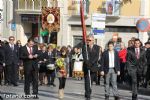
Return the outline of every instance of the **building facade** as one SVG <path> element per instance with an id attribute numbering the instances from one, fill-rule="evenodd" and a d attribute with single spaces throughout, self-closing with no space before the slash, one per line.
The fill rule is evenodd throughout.
<path id="1" fill-rule="evenodd" d="M 39 20 L 41 15 L 41 8 L 44 7 L 60 7 L 60 31 L 53 34 L 57 34 L 57 45 L 68 45 L 75 46 L 82 41 L 82 33 L 80 17 L 80 8 L 79 10 L 80 4 L 79 0 L 2 0 L 8 2 L 6 3 L 8 8 L 8 4 L 15 6 L 12 12 L 11 9 L 9 9 L 13 14 L 6 12 L 11 15 L 3 25 L 4 27 L 7 26 L 6 28 L 3 28 L 3 34 L 0 33 L 2 36 L 7 38 L 9 35 L 13 35 L 18 39 L 16 40 L 21 40 L 23 44 L 25 44 L 28 38 L 32 36 L 39 36 L 40 28 L 41 21 Z M 127 46 L 127 41 L 132 37 L 138 37 L 144 42 L 147 40 L 148 36 L 147 32 L 142 33 L 137 31 L 136 26 L 136 24 L 137 20 L 144 17 L 146 18 L 150 18 L 150 6 L 150 1 L 148 0 L 84 0 L 84 7 L 85 21 L 87 29 L 87 33 L 90 34 L 91 32 L 91 25 L 92 21 L 91 19 L 91 15 L 95 13 L 102 14 L 106 14 L 105 28 L 105 32 L 103 37 L 99 38 L 96 38 L 96 43 L 104 47 L 107 42 L 111 39 L 113 35 L 117 33 L 123 40 L 126 44 Z M 109 9 L 107 5 L 108 5 L 109 2 L 112 2 L 113 10 Z M 7 14 L 4 14 L 4 18 L 5 16 Z"/>
<path id="2" fill-rule="evenodd" d="M 105 30 L 104 37 L 96 39 L 97 44 L 101 45 L 104 49 L 106 43 L 111 39 L 113 35 L 117 33 L 123 40 L 126 44 L 127 47 L 128 40 L 132 38 L 133 37 L 138 37 L 144 42 L 146 42 L 148 37 L 148 35 L 147 33 L 139 32 L 138 31 L 136 28 L 136 22 L 141 18 L 146 17 L 144 18 L 149 18 L 150 14 L 149 15 L 150 10 L 146 9 L 150 7 L 150 3 L 149 0 L 89 0 L 89 7 L 88 5 L 89 12 L 87 12 L 86 16 L 85 16 L 87 28 L 87 33 L 90 33 L 91 31 L 91 14 L 96 13 L 105 14 L 107 13 L 106 9 L 107 5 L 106 7 L 107 2 L 114 1 L 115 1 L 115 4 L 112 6 L 118 6 L 117 10 L 111 12 L 113 12 L 111 15 L 107 14 L 106 17 L 106 25 Z M 80 18 L 80 14 L 75 12 L 79 12 L 80 10 L 76 9 L 79 11 L 75 11 L 74 5 L 80 1 L 81 0 L 75 0 L 78 2 L 74 2 L 73 0 L 67 0 L 66 3 L 68 6 L 67 10 L 64 10 L 64 22 L 62 27 L 65 26 L 62 31 L 61 33 L 66 33 L 67 35 L 63 37 L 64 39 L 63 38 L 64 41 L 59 44 L 63 43 L 61 45 L 70 44 L 74 46 L 80 41 L 81 41 L 82 35 Z"/>
<path id="3" fill-rule="evenodd" d="M 7 40 L 8 36 L 13 35 L 15 36 L 16 35 L 14 31 L 11 30 L 12 26 L 11 22 L 12 24 L 13 22 L 13 15 L 14 17 L 13 13 L 14 15 L 13 6 L 13 1 L 11 0 L 0 0 L 0 39 L 3 40 Z"/>

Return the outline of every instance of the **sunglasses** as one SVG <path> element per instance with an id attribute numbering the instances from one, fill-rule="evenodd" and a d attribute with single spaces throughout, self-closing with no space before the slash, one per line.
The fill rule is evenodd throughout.
<path id="1" fill-rule="evenodd" d="M 93 41 L 91 40 L 86 40 L 89 41 Z"/>
<path id="2" fill-rule="evenodd" d="M 15 39 L 11 38 L 8 40 L 15 41 L 13 40 Z"/>

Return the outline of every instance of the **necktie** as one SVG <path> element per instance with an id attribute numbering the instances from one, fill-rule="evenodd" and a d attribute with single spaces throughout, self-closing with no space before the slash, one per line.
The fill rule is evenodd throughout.
<path id="1" fill-rule="evenodd" d="M 139 59 L 139 52 L 137 48 L 136 51 L 136 58 Z"/>

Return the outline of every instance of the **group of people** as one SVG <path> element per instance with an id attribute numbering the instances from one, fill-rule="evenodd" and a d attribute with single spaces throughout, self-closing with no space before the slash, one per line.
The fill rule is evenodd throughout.
<path id="1" fill-rule="evenodd" d="M 128 47 L 125 47 L 125 43 L 121 42 L 123 41 L 119 37 L 117 41 L 110 40 L 106 46 L 107 50 L 106 48 L 102 54 L 99 48 L 100 48 L 98 45 L 94 44 L 94 37 L 89 35 L 87 38 L 87 52 L 83 49 L 84 66 L 82 67 L 86 70 L 84 70 L 85 86 L 85 96 L 87 100 L 90 100 L 91 94 L 92 92 L 91 85 L 94 80 L 94 77 L 98 70 L 99 72 L 100 70 L 100 76 L 104 76 L 105 90 L 105 100 L 109 100 L 110 92 L 110 87 L 112 87 L 112 89 L 115 100 L 120 100 L 119 93 L 117 87 L 117 81 L 120 83 L 127 83 L 131 84 L 132 92 L 132 100 L 137 100 L 138 98 L 138 88 L 141 84 L 142 83 L 147 88 L 150 80 L 149 68 L 150 68 L 149 64 L 150 56 L 150 43 L 149 41 L 145 43 L 145 46 L 143 46 L 141 41 L 137 38 L 133 38 L 129 40 Z M 87 56 L 88 53 L 88 58 Z"/>
<path id="2" fill-rule="evenodd" d="M 71 46 L 54 47 L 52 44 L 39 43 L 35 43 L 33 38 L 29 38 L 26 45 L 22 46 L 19 40 L 15 45 L 15 37 L 11 36 L 9 38 L 9 42 L 7 43 L 0 42 L 0 84 L 2 84 L 2 79 L 4 79 L 4 85 L 11 85 L 18 86 L 18 80 L 21 75 L 21 79 L 24 79 L 24 91 L 25 95 L 30 95 L 30 83 L 32 83 L 33 95 L 35 95 L 34 99 L 38 99 L 38 85 L 46 85 L 55 87 L 55 78 L 58 77 L 59 81 L 59 91 L 58 89 L 59 98 L 62 99 L 64 98 L 64 90 L 67 77 L 72 77 L 81 80 L 84 78 L 85 92 L 85 99 L 90 100 L 92 91 L 92 85 L 94 81 L 98 85 L 100 85 L 100 78 L 103 77 L 105 86 L 105 100 L 109 100 L 110 92 L 110 88 L 111 86 L 115 100 L 120 100 L 119 93 L 117 87 L 117 82 L 122 83 L 131 83 L 132 89 L 132 100 L 137 100 L 138 88 L 141 84 L 145 87 L 147 87 L 149 83 L 150 79 L 150 43 L 149 41 L 145 43 L 144 47 L 139 39 L 133 38 L 128 42 L 128 47 L 125 47 L 125 45 L 120 38 L 116 41 L 110 40 L 106 46 L 106 49 L 102 50 L 102 48 L 94 43 L 94 35 L 88 35 L 87 37 L 86 46 L 76 47 L 72 48 Z M 4 72 L 4 77 L 2 76 Z"/>
<path id="3" fill-rule="evenodd" d="M 24 91 L 25 95 L 31 95 L 30 89 L 30 85 L 32 82 L 32 91 L 33 89 L 32 95 L 34 95 L 34 99 L 38 99 L 38 86 L 41 85 L 45 84 L 54 86 L 55 87 L 54 81 L 57 73 L 57 76 L 59 80 L 59 97 L 62 98 L 63 98 L 65 83 L 67 75 L 68 63 L 69 63 L 67 57 L 67 48 L 64 46 L 60 48 L 54 49 L 52 45 L 41 44 L 37 44 L 35 43 L 33 38 L 29 38 L 26 45 L 22 46 L 20 41 L 17 41 L 16 45 L 15 42 L 14 44 L 15 38 L 14 36 L 10 36 L 9 38 L 9 42 L 5 43 L 1 42 L 0 47 L 0 82 L 2 86 L 2 81 L 4 78 L 4 85 L 8 85 L 18 86 L 18 81 L 20 76 L 21 78 L 19 79 L 24 79 Z M 4 72 L 4 77 L 3 75 Z"/>

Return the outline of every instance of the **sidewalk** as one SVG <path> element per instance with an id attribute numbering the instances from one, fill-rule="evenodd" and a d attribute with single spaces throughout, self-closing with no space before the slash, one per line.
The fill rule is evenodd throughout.
<path id="1" fill-rule="evenodd" d="M 138 91 L 139 94 L 150 96 L 150 88 L 146 88 L 140 87 Z M 122 84 L 118 84 L 118 88 L 126 90 L 131 90 L 131 86 Z"/>

